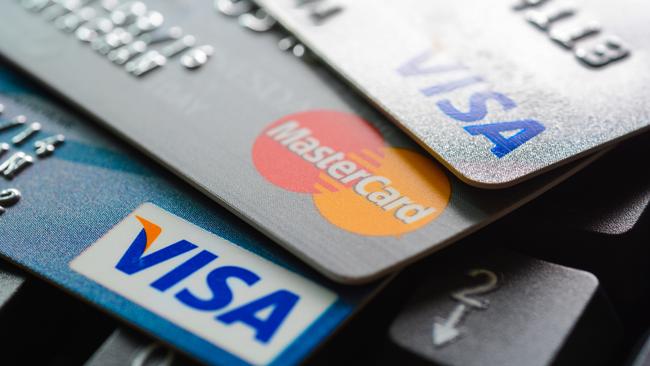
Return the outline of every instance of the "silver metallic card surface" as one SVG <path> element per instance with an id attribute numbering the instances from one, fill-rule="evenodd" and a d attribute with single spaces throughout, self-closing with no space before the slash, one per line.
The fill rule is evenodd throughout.
<path id="1" fill-rule="evenodd" d="M 648 3 L 632 0 L 612 2 L 603 0 L 578 1 L 552 0 L 443 1 L 399 0 L 329 0 L 309 1 L 287 0 L 256 0 L 291 32 L 374 103 L 463 181 L 484 188 L 499 188 L 512 185 L 605 145 L 639 132 L 650 124 L 650 26 L 645 15 L 650 9 Z"/>
<path id="2" fill-rule="evenodd" d="M 303 260 L 334 280 L 349 283 L 368 282 L 449 244 L 525 203 L 588 162 L 582 161 L 506 191 L 487 191 L 469 187 L 449 174 L 399 130 L 319 65 L 312 65 L 277 48 L 279 40 L 286 36 L 275 32 L 261 32 L 270 24 L 262 17 L 247 12 L 234 19 L 213 10 L 211 2 L 149 0 L 145 3 L 106 1 L 88 3 L 92 11 L 62 9 L 54 2 L 21 2 L 12 0 L 0 2 L 0 53 L 213 198 L 235 212 Z M 45 9 L 26 8 L 26 4 L 48 4 Z M 95 13 L 95 18 L 80 18 L 85 13 Z"/>

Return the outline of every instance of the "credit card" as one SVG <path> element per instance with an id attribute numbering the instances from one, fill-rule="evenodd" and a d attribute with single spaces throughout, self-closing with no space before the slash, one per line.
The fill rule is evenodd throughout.
<path id="1" fill-rule="evenodd" d="M 255 8 L 234 18 L 222 13 L 237 14 L 239 10 L 217 2 L 218 12 L 211 4 L 180 1 L 91 2 L 88 6 L 97 16 L 84 22 L 85 8 L 64 9 L 46 0 L 46 8 L 34 7 L 32 2 L 9 1 L 0 3 L 0 53 L 55 90 L 249 222 L 322 273 L 339 282 L 362 283 L 375 280 L 478 229 L 533 198 L 580 167 L 583 162 L 514 190 L 491 192 L 470 188 L 449 174 L 412 141 L 322 66 L 305 62 L 294 47 L 291 54 L 278 49 L 287 34 L 270 31 L 273 21 Z M 177 25 L 204 51 L 210 46 L 214 50 L 202 66 L 188 69 L 197 49 L 184 47 Z M 143 55 L 132 38 L 140 31 L 149 43 Z M 165 21 L 158 29 L 143 31 L 162 15 Z M 100 24 L 108 22 L 113 30 L 101 36 Z M 177 40 L 150 43 L 162 34 Z M 163 65 L 157 54 L 169 55 Z"/>
<path id="2" fill-rule="evenodd" d="M 650 28 L 645 15 L 650 8 L 649 4 L 631 0 L 612 2 L 604 0 L 579 1 L 551 0 L 448 1 L 330 0 L 256 0 L 317 55 L 363 93 L 404 130 L 463 181 L 482 188 L 501 188 L 512 185 L 646 129 L 650 123 L 648 84 L 650 80 Z"/>
<path id="3" fill-rule="evenodd" d="M 310 269 L 233 215 L 162 169 L 75 116 L 62 110 L 34 89 L 28 89 L 3 66 L 0 70 L 0 103 L 5 111 L 0 115 L 0 140 L 4 152 L 0 158 L 0 255 L 182 351 L 192 357 L 211 365 L 297 365 L 348 319 L 389 280 L 354 288 L 333 283 Z"/>

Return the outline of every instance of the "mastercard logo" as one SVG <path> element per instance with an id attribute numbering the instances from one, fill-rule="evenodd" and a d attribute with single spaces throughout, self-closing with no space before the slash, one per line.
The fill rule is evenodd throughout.
<path id="1" fill-rule="evenodd" d="M 447 206 L 451 193 L 450 183 L 444 171 L 434 162 L 418 153 L 407 149 L 387 146 L 380 132 L 364 120 L 354 115 L 335 111 L 308 111 L 287 116 L 271 124 L 257 138 L 253 147 L 253 162 L 260 174 L 273 184 L 289 191 L 312 195 L 315 206 L 324 218 L 337 227 L 357 234 L 371 236 L 399 236 L 422 227 L 439 216 Z"/>

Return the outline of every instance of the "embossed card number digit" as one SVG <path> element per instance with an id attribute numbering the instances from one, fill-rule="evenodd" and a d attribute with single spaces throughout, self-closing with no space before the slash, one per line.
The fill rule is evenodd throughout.
<path id="1" fill-rule="evenodd" d="M 573 50 L 575 57 L 584 64 L 590 67 L 599 68 L 627 57 L 631 52 L 618 37 L 611 34 L 594 46 L 585 48 L 578 45 L 579 41 L 599 35 L 602 30 L 599 22 L 593 21 L 583 24 L 578 23 L 569 28 L 561 29 L 554 28 L 554 23 L 569 20 L 577 14 L 577 9 L 569 2 L 545 0 L 521 0 L 513 5 L 514 11 L 524 11 L 525 20 L 548 34 L 549 38 L 569 50 Z"/>
<path id="2" fill-rule="evenodd" d="M 21 197 L 21 193 L 17 189 L 11 188 L 0 191 L 0 215 L 4 213 L 7 210 L 4 208 L 12 206 L 19 202 Z"/>

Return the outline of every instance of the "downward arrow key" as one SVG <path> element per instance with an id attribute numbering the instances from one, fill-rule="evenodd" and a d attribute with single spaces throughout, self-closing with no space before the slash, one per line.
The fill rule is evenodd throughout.
<path id="1" fill-rule="evenodd" d="M 432 337 L 434 346 L 439 347 L 444 346 L 457 339 L 461 334 L 459 328 L 457 327 L 467 310 L 466 306 L 463 304 L 458 304 L 454 309 L 447 319 L 438 318 L 434 321 L 432 329 Z"/>
<path id="2" fill-rule="evenodd" d="M 382 365 L 517 366 L 609 365 L 616 353 L 621 334 L 620 325 L 599 288 L 598 280 L 591 274 L 534 259 L 496 248 L 477 249 L 475 253 L 468 252 L 466 247 L 460 247 L 457 251 L 453 249 L 423 262 L 413 270 L 411 280 L 421 282 L 389 327 L 390 344 L 379 356 Z M 498 238 L 487 237 L 477 244 L 496 242 Z"/>

